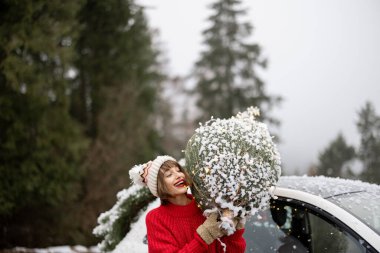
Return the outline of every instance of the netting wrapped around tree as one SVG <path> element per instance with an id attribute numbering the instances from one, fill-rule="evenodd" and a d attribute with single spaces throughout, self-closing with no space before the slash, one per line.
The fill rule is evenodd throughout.
<path id="1" fill-rule="evenodd" d="M 228 119 L 212 119 L 199 127 L 188 142 L 185 152 L 186 164 L 186 169 L 193 181 L 192 188 L 192 193 L 203 211 L 209 212 L 220 211 L 223 221 L 232 224 L 231 219 L 235 217 L 244 218 L 255 213 L 259 209 L 267 209 L 271 195 L 271 187 L 276 185 L 281 173 L 281 164 L 279 154 L 266 125 L 256 120 L 255 116 L 259 116 L 259 110 L 250 106 L 246 111 Z"/>

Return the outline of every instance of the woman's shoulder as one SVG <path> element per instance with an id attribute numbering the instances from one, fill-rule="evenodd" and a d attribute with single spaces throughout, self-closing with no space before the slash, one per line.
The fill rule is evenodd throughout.
<path id="1" fill-rule="evenodd" d="M 165 227 L 167 226 L 167 222 L 171 220 L 171 217 L 164 211 L 162 206 L 160 206 L 148 212 L 145 218 L 145 220 L 147 228 L 151 228 L 154 226 L 156 230 L 159 227 Z"/>
<path id="2" fill-rule="evenodd" d="M 160 217 L 165 214 L 162 210 L 162 207 L 160 206 L 158 207 L 157 207 L 151 210 L 147 213 L 146 218 L 147 222 L 149 220 L 154 220 Z"/>

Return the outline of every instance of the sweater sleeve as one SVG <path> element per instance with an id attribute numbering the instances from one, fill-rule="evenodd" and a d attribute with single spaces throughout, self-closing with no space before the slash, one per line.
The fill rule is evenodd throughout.
<path id="1" fill-rule="evenodd" d="M 246 242 L 243 236 L 245 230 L 243 229 L 239 229 L 241 230 L 238 230 L 233 234 L 229 236 L 226 236 L 220 239 L 226 244 L 226 253 L 244 253 L 246 248 Z"/>
<path id="2" fill-rule="evenodd" d="M 194 239 L 181 248 L 178 247 L 174 238 L 171 233 L 164 225 L 157 221 L 157 219 L 153 215 L 149 214 L 146 217 L 147 234 L 148 240 L 148 245 L 149 253 L 203 253 L 207 251 L 208 245 L 202 240 L 196 232 L 194 235 Z"/>

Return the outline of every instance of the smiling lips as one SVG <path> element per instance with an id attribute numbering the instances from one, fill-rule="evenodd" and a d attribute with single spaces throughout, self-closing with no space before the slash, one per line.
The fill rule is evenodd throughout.
<path id="1" fill-rule="evenodd" d="M 186 187 L 187 187 L 187 184 L 185 180 L 183 179 L 181 179 L 177 181 L 174 185 L 174 186 L 179 188 Z"/>

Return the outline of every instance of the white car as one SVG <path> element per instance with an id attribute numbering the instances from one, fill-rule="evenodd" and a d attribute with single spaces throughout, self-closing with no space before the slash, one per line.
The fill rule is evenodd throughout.
<path id="1" fill-rule="evenodd" d="M 307 252 L 314 253 L 329 252 L 333 253 L 364 252 L 380 252 L 380 186 L 359 181 L 322 177 L 292 176 L 283 176 L 280 180 L 274 192 L 275 198 L 271 199 L 270 208 L 265 211 L 261 211 L 247 220 L 244 237 L 247 243 L 246 252 L 258 252 L 262 253 L 269 252 Z M 145 217 L 148 211 L 158 206 L 160 201 L 156 200 L 148 206 L 147 210 L 141 213 L 137 221 L 132 226 L 130 231 L 119 245 L 115 248 L 114 252 L 130 252 L 135 253 L 148 252 L 146 236 Z"/>

